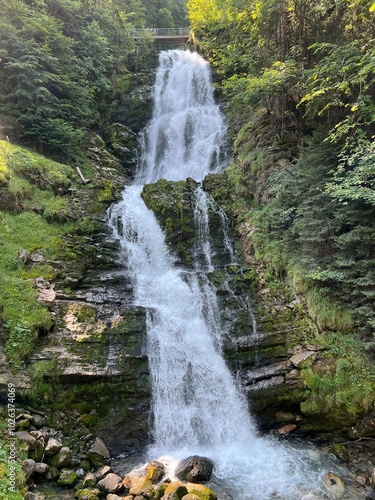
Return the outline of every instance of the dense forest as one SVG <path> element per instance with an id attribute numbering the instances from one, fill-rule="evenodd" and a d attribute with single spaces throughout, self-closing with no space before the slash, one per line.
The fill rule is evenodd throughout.
<path id="1" fill-rule="evenodd" d="M 226 208 L 236 229 L 244 222 L 250 230 L 257 269 L 271 295 L 282 291 L 308 318 L 308 336 L 336 362 L 322 374 L 307 367 L 304 376 L 310 399 L 302 399 L 301 410 L 314 415 L 341 407 L 355 420 L 372 413 L 374 404 L 375 248 L 375 4 L 369 0 L 0 0 L 0 340 L 13 375 L 22 372 L 40 337 L 51 331 L 55 321 L 45 306 L 38 303 L 31 282 L 36 279 L 55 280 L 58 274 L 47 262 L 66 262 L 62 280 L 67 297 L 85 273 L 86 257 L 97 250 L 83 248 L 98 229 L 99 214 L 120 197 L 120 183 L 134 172 L 121 157 L 113 158 L 109 132 L 113 123 L 132 133 L 131 148 L 137 150 L 137 134 L 149 118 L 151 89 L 158 51 L 147 28 L 191 26 L 189 49 L 199 51 L 211 64 L 216 95 L 228 122 L 230 161 L 225 173 Z M 47 407 L 52 399 L 51 383 L 43 379 L 45 366 L 31 376 L 36 389 L 30 397 L 33 404 Z M 87 159 L 90 140 L 98 154 L 99 174 Z M 82 217 L 77 207 L 90 193 L 90 215 Z M 47 260 L 30 263 L 30 255 L 39 250 Z M 133 30 L 144 32 L 140 38 L 134 39 Z M 0 449 L 0 463 L 6 457 Z"/>
<path id="2" fill-rule="evenodd" d="M 374 142 L 375 124 L 375 39 L 374 5 L 366 0 L 309 1 L 304 0 L 226 1 L 214 0 L 210 1 L 188 0 L 192 28 L 199 48 L 210 60 L 216 71 L 217 87 L 227 107 L 227 113 L 234 140 L 234 165 L 230 167 L 237 184 L 237 193 L 252 212 L 251 218 L 257 229 L 256 235 L 258 250 L 272 272 L 282 278 L 291 280 L 296 288 L 305 293 L 312 317 L 316 320 L 318 329 L 348 331 L 355 325 L 368 350 L 373 349 L 375 318 L 374 262 L 375 156 Z"/>
<path id="3" fill-rule="evenodd" d="M 30 145 L 51 156 L 74 162 L 83 150 L 85 134 L 89 128 L 102 124 L 116 107 L 116 99 L 128 90 L 130 77 L 135 70 L 140 71 L 149 52 L 150 42 L 146 37 L 135 42 L 131 34 L 134 29 L 143 29 L 147 27 L 169 27 L 187 25 L 185 1 L 157 0 L 149 2 L 145 0 L 111 1 L 50 0 L 46 1 L 2 1 L 0 5 L 0 109 L 1 121 L 11 139 Z"/>
<path id="4" fill-rule="evenodd" d="M 237 194 L 252 210 L 262 257 L 279 277 L 289 273 L 302 289 L 308 287 L 311 303 L 327 303 L 327 318 L 319 320 L 336 328 L 334 316 L 345 317 L 348 329 L 355 321 L 368 348 L 372 349 L 374 320 L 374 156 L 373 141 L 375 114 L 374 98 L 375 22 L 374 5 L 367 0 L 314 1 L 266 0 L 259 3 L 251 0 L 209 1 L 189 0 L 187 4 L 195 46 L 212 62 L 219 96 L 224 101 L 234 145 L 235 165 L 230 169 L 237 180 Z M 188 24 L 184 0 L 107 2 L 68 0 L 1 2 L 0 39 L 0 105 L 1 125 L 11 140 L 30 146 L 56 159 L 62 158 L 72 164 L 82 155 L 86 132 L 110 120 L 121 96 L 129 92 L 129 83 L 134 73 L 149 65 L 150 44 L 147 37 L 135 43 L 130 30 L 156 26 L 182 26 Z M 330 306 L 333 297 L 349 314 L 335 313 L 336 306 Z"/>

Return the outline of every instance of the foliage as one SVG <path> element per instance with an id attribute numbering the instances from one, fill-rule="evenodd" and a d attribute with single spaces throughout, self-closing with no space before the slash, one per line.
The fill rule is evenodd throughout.
<path id="1" fill-rule="evenodd" d="M 180 27 L 184 27 L 188 25 L 187 17 L 186 4 L 186 0 L 141 0 L 142 3 L 145 9 L 145 18 L 146 26 L 153 28 L 158 27 L 165 28 Z"/>
<path id="2" fill-rule="evenodd" d="M 30 2 L 26 0 L 0 0 L 0 103 L 1 125 L 13 141 L 20 141 L 52 156 L 72 163 L 81 156 L 87 131 L 98 124 L 110 110 L 109 103 L 116 95 L 117 76 L 129 73 L 135 60 L 139 61 L 136 45 L 130 34 L 133 27 L 144 28 L 146 11 L 140 0 L 124 3 L 119 1 L 105 2 L 66 1 L 62 0 Z M 170 8 L 175 10 L 176 22 L 181 6 L 167 1 Z M 151 5 L 156 17 L 159 12 L 159 2 L 155 0 Z"/>
<path id="3" fill-rule="evenodd" d="M 38 249 L 46 261 L 55 259 L 61 251 L 63 234 L 71 229 L 71 225 L 51 223 L 47 222 L 52 212 L 56 214 L 67 206 L 62 195 L 71 184 L 72 168 L 49 160 L 5 142 L 0 142 L 0 162 L 6 166 L 10 174 L 9 184 L 2 188 L 2 196 L 14 196 L 17 200 L 16 211 L 12 212 L 12 207 L 8 206 L 8 211 L 0 210 L 0 291 L 0 306 L 3 329 L 8 339 L 5 350 L 8 359 L 14 368 L 19 367 L 23 361 L 32 351 L 39 332 L 49 330 L 52 324 L 49 312 L 37 300 L 37 293 L 29 279 L 43 276 L 47 279 L 54 275 L 53 268 L 45 262 L 28 262 L 20 258 L 20 251 L 29 256 Z"/>
<path id="4" fill-rule="evenodd" d="M 322 342 L 337 358 L 336 366 L 330 369 L 326 368 L 324 373 L 309 368 L 302 370 L 302 375 L 305 379 L 308 388 L 312 391 L 305 402 L 301 404 L 301 409 L 308 414 L 321 413 L 329 413 L 332 419 L 343 411 L 355 417 L 361 416 L 371 410 L 375 396 L 375 373 L 373 365 L 361 346 L 351 333 L 346 332 L 336 332 L 321 338 Z"/>
<path id="5" fill-rule="evenodd" d="M 296 0 L 239 0 L 201 2 L 197 0 L 190 0 L 187 5 L 197 44 L 210 60 L 216 72 L 216 85 L 221 95 L 227 102 L 226 109 L 231 128 L 235 134 L 234 147 L 237 195 L 248 208 L 247 217 L 255 228 L 254 239 L 257 255 L 276 276 L 289 276 L 291 283 L 303 282 L 304 294 L 308 289 L 308 306 L 319 330 L 356 328 L 370 350 L 373 345 L 373 327 L 375 323 L 374 254 L 375 243 L 374 224 L 374 140 L 375 132 L 374 87 L 375 19 L 372 6 L 365 0 L 335 2 Z"/>

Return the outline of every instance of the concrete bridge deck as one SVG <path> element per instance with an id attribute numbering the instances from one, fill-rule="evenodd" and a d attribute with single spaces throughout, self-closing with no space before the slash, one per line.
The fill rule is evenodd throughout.
<path id="1" fill-rule="evenodd" d="M 155 44 L 172 44 L 185 43 L 189 40 L 190 30 L 189 26 L 184 28 L 147 28 L 143 30 L 133 30 L 128 33 L 135 39 L 145 38 L 152 35 Z"/>

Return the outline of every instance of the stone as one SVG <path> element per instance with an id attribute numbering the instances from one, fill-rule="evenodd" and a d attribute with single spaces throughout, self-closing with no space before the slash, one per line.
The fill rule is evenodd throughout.
<path id="1" fill-rule="evenodd" d="M 345 493 L 345 484 L 343 480 L 332 472 L 328 472 L 323 478 L 323 482 L 327 492 L 330 498 L 335 499 L 339 499 L 343 497 Z"/>
<path id="2" fill-rule="evenodd" d="M 69 448 L 67 447 L 62 447 L 58 453 L 52 457 L 51 462 L 51 466 L 60 469 L 69 465 L 71 458 L 71 452 Z"/>
<path id="3" fill-rule="evenodd" d="M 123 488 L 123 482 L 121 477 L 116 474 L 113 473 L 109 473 L 102 479 L 97 483 L 97 488 L 98 486 L 99 490 L 105 493 L 115 493 L 119 491 Z"/>
<path id="4" fill-rule="evenodd" d="M 365 486 L 367 481 L 367 479 L 365 475 L 361 475 L 359 474 L 355 476 L 355 481 L 362 486 Z"/>
<path id="5" fill-rule="evenodd" d="M 30 435 L 32 435 L 36 439 L 42 442 L 43 442 L 44 446 L 45 446 L 48 440 L 49 436 L 47 431 L 43 429 L 39 429 L 41 430 L 32 430 L 30 431 Z"/>
<path id="6" fill-rule="evenodd" d="M 146 469 L 146 476 L 152 483 L 156 483 L 160 481 L 164 475 L 164 468 L 162 469 L 158 467 L 152 465 L 148 465 Z"/>
<path id="7" fill-rule="evenodd" d="M 32 415 L 31 423 L 37 428 L 41 428 L 44 424 L 44 419 L 41 415 L 35 414 Z"/>
<path id="8" fill-rule="evenodd" d="M 136 480 L 135 480 L 130 489 L 129 493 L 134 496 L 141 495 L 149 496 L 154 492 L 154 488 L 152 482 L 148 479 L 145 477 L 141 477 Z"/>
<path id="9" fill-rule="evenodd" d="M 21 418 L 18 420 L 17 421 L 17 429 L 24 430 L 29 428 L 31 424 L 30 423 L 31 416 L 30 415 L 30 419 L 26 418 Z"/>
<path id="10" fill-rule="evenodd" d="M 290 359 L 290 361 L 294 366 L 298 368 L 304 364 L 308 360 L 314 361 L 316 357 L 316 353 L 313 351 L 305 351 L 293 355 Z"/>
<path id="11" fill-rule="evenodd" d="M 110 461 L 110 454 L 102 439 L 97 437 L 95 441 L 91 447 L 86 454 L 86 458 L 96 466 L 109 465 Z"/>
<path id="12" fill-rule="evenodd" d="M 295 424 L 286 424 L 276 430 L 277 434 L 283 435 L 289 433 L 297 428 L 297 425 Z"/>
<path id="13" fill-rule="evenodd" d="M 189 494 L 193 494 L 197 495 L 200 499 L 201 500 L 217 500 L 217 497 L 215 493 L 209 488 L 201 484 L 187 483 L 186 486 Z"/>
<path id="14" fill-rule="evenodd" d="M 100 496 L 100 491 L 97 489 L 87 488 L 83 488 L 85 489 L 79 490 L 76 494 L 79 500 L 99 500 Z"/>
<path id="15" fill-rule="evenodd" d="M 46 480 L 53 481 L 55 481 L 59 476 L 59 470 L 54 467 L 50 467 L 49 469 L 44 476 Z"/>
<path id="16" fill-rule="evenodd" d="M 40 462 L 36 462 L 38 463 L 35 463 L 35 467 L 34 472 L 39 474 L 44 475 L 47 473 L 50 468 L 50 467 L 48 464 Z"/>
<path id="17" fill-rule="evenodd" d="M 179 479 L 184 480 L 195 483 L 199 483 L 208 481 L 211 476 L 213 468 L 213 462 L 209 459 L 204 457 L 196 456 L 196 455 L 187 458 L 179 463 L 175 470 L 175 474 Z"/>
<path id="18" fill-rule="evenodd" d="M 45 499 L 44 495 L 38 494 L 36 494 L 30 491 L 27 491 L 24 496 L 24 500 L 45 500 Z"/>
<path id="19" fill-rule="evenodd" d="M 53 288 L 48 288 L 44 289 L 38 290 L 38 301 L 43 305 L 50 309 L 52 308 L 55 302 L 56 297 L 56 293 Z"/>
<path id="20" fill-rule="evenodd" d="M 80 480 L 85 476 L 85 472 L 83 468 L 81 467 L 76 470 L 77 475 Z"/>
<path id="21" fill-rule="evenodd" d="M 30 258 L 31 261 L 35 263 L 45 263 L 45 260 L 43 255 L 41 251 L 42 250 L 36 250 L 35 252 L 31 253 Z"/>
<path id="22" fill-rule="evenodd" d="M 320 351 L 326 349 L 323 346 L 319 345 L 312 344 L 308 344 L 307 346 L 306 344 L 306 348 L 310 351 Z"/>
<path id="23" fill-rule="evenodd" d="M 60 451 L 63 446 L 59 441 L 54 438 L 49 438 L 47 444 L 45 448 L 45 455 L 51 457 L 55 455 Z"/>
<path id="24" fill-rule="evenodd" d="M 18 431 L 14 433 L 15 437 L 20 441 L 24 442 L 32 446 L 33 445 L 35 444 L 36 440 L 36 438 L 34 437 L 26 431 Z"/>
<path id="25" fill-rule="evenodd" d="M 95 486 L 97 482 L 97 479 L 94 473 L 88 472 L 84 477 L 82 482 L 84 487 L 87 488 L 91 488 Z"/>
<path id="26" fill-rule="evenodd" d="M 77 475 L 75 471 L 71 469 L 61 469 L 59 477 L 57 481 L 58 485 L 69 486 L 73 486 L 77 480 Z"/>
<path id="27" fill-rule="evenodd" d="M 26 264 L 30 257 L 30 252 L 27 250 L 23 249 L 21 250 L 20 250 L 18 254 L 18 258 L 25 264 Z"/>
<path id="28" fill-rule="evenodd" d="M 30 478 L 34 471 L 36 463 L 35 462 L 33 459 L 27 459 L 23 461 L 22 465 L 25 475 L 26 482 Z"/>
<path id="29" fill-rule="evenodd" d="M 104 478 L 108 473 L 112 472 L 112 468 L 106 465 L 104 466 L 101 467 L 101 468 L 94 472 L 95 477 L 97 481 L 98 481 Z"/>
<path id="30" fill-rule="evenodd" d="M 182 498 L 181 500 L 200 500 L 200 497 L 193 493 L 189 493 L 183 497 Z"/>
<path id="31" fill-rule="evenodd" d="M 185 484 L 179 481 L 174 481 L 170 483 L 169 483 L 167 487 L 164 492 L 164 496 L 161 498 L 164 500 L 179 500 L 188 493 L 188 491 Z"/>
<path id="32" fill-rule="evenodd" d="M 133 500 L 133 496 L 129 496 L 121 497 L 115 494 L 109 494 L 106 496 L 106 500 Z"/>
<path id="33" fill-rule="evenodd" d="M 33 459 L 37 462 L 41 462 L 43 458 L 45 449 L 44 446 L 43 442 L 39 440 L 35 440 L 35 441 L 33 445 L 32 444 L 29 453 L 29 457 Z"/>

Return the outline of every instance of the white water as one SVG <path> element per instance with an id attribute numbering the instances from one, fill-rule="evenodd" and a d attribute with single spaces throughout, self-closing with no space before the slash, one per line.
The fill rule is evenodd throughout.
<path id="1" fill-rule="evenodd" d="M 160 53 L 160 63 L 154 91 L 155 105 L 154 116 L 145 132 L 144 153 L 135 184 L 125 189 L 122 201 L 111 210 L 111 224 L 121 243 L 125 260 L 133 279 L 135 304 L 147 308 L 148 343 L 147 348 L 153 391 L 153 442 L 149 451 L 150 458 L 161 458 L 172 465 L 192 454 L 200 454 L 212 458 L 215 464 L 216 485 L 221 490 L 220 499 L 243 500 L 266 500 L 272 498 L 287 500 L 302 499 L 304 494 L 313 491 L 319 495 L 315 498 L 324 498 L 321 478 L 327 471 L 312 452 L 291 449 L 264 438 L 258 437 L 244 399 L 221 354 L 220 317 L 213 289 L 201 272 L 194 273 L 175 268 L 173 258 L 167 248 L 163 233 L 153 214 L 145 205 L 140 196 L 143 184 L 153 182 L 160 178 L 179 180 L 190 176 L 200 181 L 209 171 L 219 171 L 223 166 L 220 162 L 225 136 L 225 126 L 219 109 L 214 103 L 208 64 L 199 55 L 181 51 L 169 51 Z M 210 247 L 204 236 L 207 226 L 206 214 L 202 212 L 197 219 L 203 225 L 198 232 L 198 242 L 204 254 L 206 266 L 212 268 Z M 197 263 L 197 272 L 202 270 Z"/>

